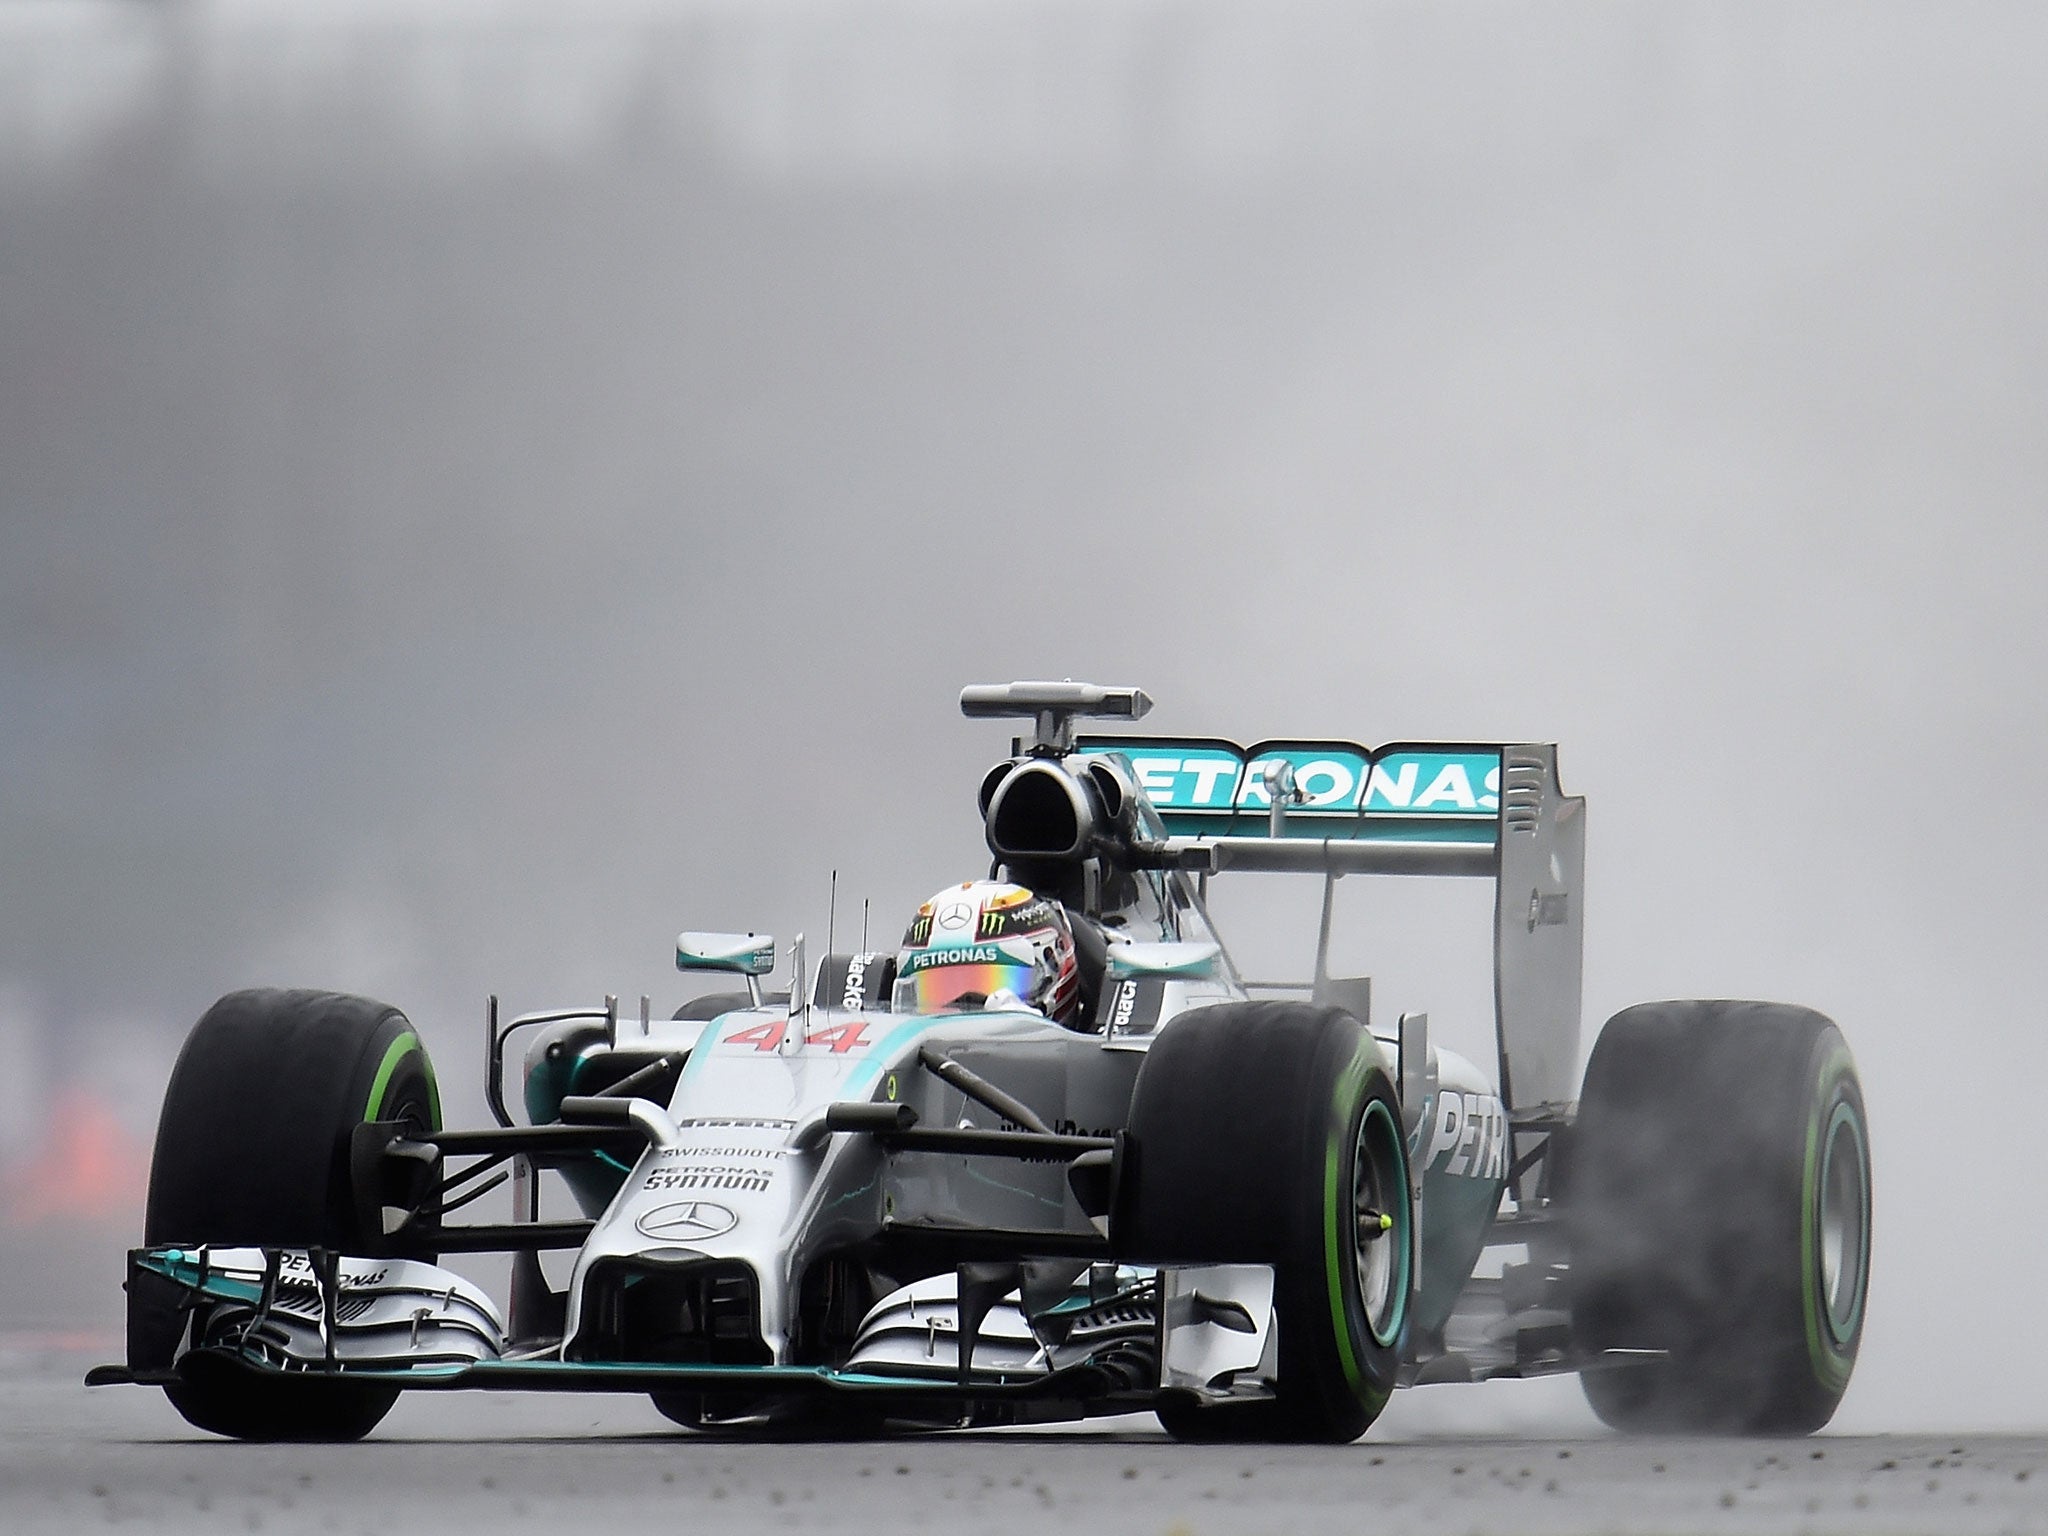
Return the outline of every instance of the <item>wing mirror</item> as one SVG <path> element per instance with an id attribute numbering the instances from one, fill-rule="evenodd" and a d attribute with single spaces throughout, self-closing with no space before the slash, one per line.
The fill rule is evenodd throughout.
<path id="1" fill-rule="evenodd" d="M 777 951 L 776 939 L 767 935 L 705 932 L 683 932 L 677 938 L 676 963 L 678 970 L 724 972 L 756 978 L 773 972 Z"/>
<path id="2" fill-rule="evenodd" d="M 1189 981 L 1215 978 L 1219 967 L 1220 946 L 1214 942 L 1185 941 L 1181 942 L 1139 942 L 1110 944 L 1107 955 L 1108 978 L 1113 981 L 1147 978 Z"/>

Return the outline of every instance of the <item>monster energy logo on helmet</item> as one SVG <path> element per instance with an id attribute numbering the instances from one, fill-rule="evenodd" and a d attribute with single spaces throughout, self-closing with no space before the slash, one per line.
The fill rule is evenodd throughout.
<path id="1" fill-rule="evenodd" d="M 982 938 L 995 938 L 1010 933 L 1034 931 L 1053 921 L 1049 903 L 1035 898 L 1025 904 L 1005 908 L 991 904 L 984 907 L 979 918 L 979 933 Z"/>

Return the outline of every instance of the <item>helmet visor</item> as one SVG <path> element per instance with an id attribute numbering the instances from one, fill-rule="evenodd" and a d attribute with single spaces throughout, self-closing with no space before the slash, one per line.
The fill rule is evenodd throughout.
<path id="1" fill-rule="evenodd" d="M 1020 956 L 1013 951 L 1028 946 L 990 943 L 962 946 L 955 950 L 942 949 L 915 951 L 903 957 L 895 990 L 896 1011 L 927 1014 L 977 1007 L 1000 991 L 1028 1001 L 1040 969 L 1036 955 Z"/>
<path id="2" fill-rule="evenodd" d="M 1008 962 L 938 966 L 919 972 L 907 982 L 907 1011 L 924 1014 L 976 1007 L 998 992 L 1009 992 L 1020 998 L 1028 998 L 1036 967 Z"/>

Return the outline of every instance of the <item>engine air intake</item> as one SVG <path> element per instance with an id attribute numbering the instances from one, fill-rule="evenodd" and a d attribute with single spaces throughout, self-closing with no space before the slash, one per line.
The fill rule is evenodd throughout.
<path id="1" fill-rule="evenodd" d="M 1083 857 L 1095 832 L 1095 814 L 1084 786 L 1055 761 L 1035 760 L 1016 765 L 996 788 L 986 807 L 987 845 L 998 858 L 1070 860 Z"/>

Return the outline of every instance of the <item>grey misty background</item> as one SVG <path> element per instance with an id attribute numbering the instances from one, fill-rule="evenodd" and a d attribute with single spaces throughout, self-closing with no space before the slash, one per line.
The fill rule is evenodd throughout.
<path id="1" fill-rule="evenodd" d="M 2048 15 L 2030 4 L 933 3 L 920 5 L 0 6 L 0 1054 L 0 1328 L 16 1340 L 115 1325 L 119 1249 L 139 1232 L 133 1180 L 181 1032 L 221 990 L 253 983 L 329 985 L 388 997 L 422 1025 L 459 1118 L 476 1118 L 481 1005 L 681 998 L 669 944 L 684 925 L 823 931 L 832 868 L 844 948 L 869 897 L 882 944 L 929 889 L 984 865 L 972 791 L 1007 733 L 954 715 L 960 684 L 1048 674 L 1146 685 L 1162 732 L 1558 740 L 1566 789 L 1590 797 L 1586 1043 L 1607 1013 L 1645 997 L 1738 995 L 1808 1002 L 1840 1020 L 1861 1061 L 1876 1141 L 1876 1276 L 1862 1361 L 1838 1427 L 2040 1425 L 2043 1144 L 2028 1098 L 2048 1070 L 2038 991 L 2048 370 Z M 1376 972 L 1383 1007 L 1429 1007 L 1440 1038 L 1484 1052 L 1489 987 L 1477 888 L 1353 891 L 1340 963 Z M 1569 1382 L 1405 1395 L 1383 1434 L 1460 1412 L 1590 1424 Z M 1296 907 L 1259 885 L 1222 898 L 1258 970 L 1307 961 Z M 45 1199 L 66 1119 L 91 1111 L 94 1176 Z"/>

